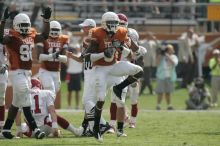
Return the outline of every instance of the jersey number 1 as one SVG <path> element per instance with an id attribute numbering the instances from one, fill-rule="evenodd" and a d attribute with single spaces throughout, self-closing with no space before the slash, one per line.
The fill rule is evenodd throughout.
<path id="1" fill-rule="evenodd" d="M 41 113 L 41 109 L 39 107 L 39 99 L 38 95 L 35 95 L 34 98 L 35 102 L 35 106 L 34 113 L 36 114 Z"/>

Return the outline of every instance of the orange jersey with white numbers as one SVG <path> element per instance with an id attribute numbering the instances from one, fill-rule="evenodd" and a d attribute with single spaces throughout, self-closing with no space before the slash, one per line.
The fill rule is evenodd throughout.
<path id="1" fill-rule="evenodd" d="M 127 35 L 128 32 L 126 28 L 120 27 L 118 29 L 115 34 L 110 37 L 105 30 L 101 27 L 98 27 L 91 29 L 89 36 L 92 38 L 94 38 L 95 42 L 98 46 L 98 47 L 93 50 L 95 51 L 93 52 L 98 53 L 104 52 L 105 49 L 109 47 L 112 47 L 112 41 L 114 40 L 121 41 L 119 42 L 128 44 L 126 43 L 130 40 L 129 39 Z M 106 66 L 114 64 L 117 60 L 116 54 L 114 58 L 111 62 L 106 62 L 103 58 L 95 62 L 94 61 L 94 65 Z"/>
<path id="2" fill-rule="evenodd" d="M 59 37 L 55 38 L 50 37 L 45 41 L 43 43 L 43 53 L 46 54 L 51 54 L 55 52 L 60 52 L 60 54 L 63 54 L 64 50 L 68 47 L 68 42 L 69 40 L 68 36 L 64 35 L 60 35 Z M 41 63 L 41 67 L 49 71 L 59 71 L 60 69 L 60 63 L 58 59 L 50 59 L 52 60 L 44 61 Z"/>
<path id="3" fill-rule="evenodd" d="M 9 60 L 11 67 L 10 66 L 11 70 L 21 69 L 30 70 L 31 70 L 32 66 L 32 51 L 34 47 L 34 40 L 37 33 L 35 29 L 30 29 L 30 30 L 29 34 L 24 37 L 25 36 L 19 35 L 21 34 L 15 31 L 16 30 L 11 29 L 4 35 L 7 36 L 10 38 L 10 43 L 5 44 L 6 47 L 9 55 Z"/>

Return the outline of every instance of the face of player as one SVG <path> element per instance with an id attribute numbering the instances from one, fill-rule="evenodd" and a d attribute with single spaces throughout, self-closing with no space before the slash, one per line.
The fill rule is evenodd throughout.
<path id="1" fill-rule="evenodd" d="M 94 27 L 88 26 L 82 28 L 85 35 L 88 35 L 89 34 L 89 30 L 93 28 Z"/>

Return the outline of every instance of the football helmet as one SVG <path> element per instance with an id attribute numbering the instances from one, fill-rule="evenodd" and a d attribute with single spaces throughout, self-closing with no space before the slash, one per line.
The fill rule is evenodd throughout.
<path id="1" fill-rule="evenodd" d="M 138 33 L 135 29 L 129 28 L 128 29 L 128 36 L 136 43 L 138 43 L 139 38 L 139 34 Z"/>
<path id="2" fill-rule="evenodd" d="M 128 25 L 128 21 L 127 16 L 122 13 L 118 13 L 120 14 L 117 14 L 119 19 L 119 25 L 122 27 L 127 27 Z"/>
<path id="3" fill-rule="evenodd" d="M 16 15 L 13 20 L 13 26 L 14 30 L 18 32 L 23 35 L 24 35 L 28 34 L 31 27 L 31 25 L 30 18 L 28 17 L 29 16 L 23 13 L 20 13 Z"/>
<path id="4" fill-rule="evenodd" d="M 117 14 L 113 12 L 107 12 L 102 15 L 101 24 L 102 26 L 107 32 L 114 33 L 116 32 L 119 25 L 119 20 Z"/>
<path id="5" fill-rule="evenodd" d="M 31 81 L 31 88 L 37 87 L 36 88 L 42 89 L 42 86 L 40 80 L 39 80 L 36 78 L 32 78 Z"/>
<path id="6" fill-rule="evenodd" d="M 52 38 L 58 37 L 59 37 L 59 36 L 61 33 L 62 27 L 61 29 L 61 24 L 57 21 L 51 21 L 50 24 L 50 31 L 49 36 L 54 37 Z"/>

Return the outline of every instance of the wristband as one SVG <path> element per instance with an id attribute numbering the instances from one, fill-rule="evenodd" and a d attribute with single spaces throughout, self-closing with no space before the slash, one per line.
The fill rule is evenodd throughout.
<path id="1" fill-rule="evenodd" d="M 50 20 L 48 19 L 44 19 L 42 20 L 46 23 L 49 23 Z"/>
<path id="2" fill-rule="evenodd" d="M 58 126 L 57 122 L 52 122 L 52 128 L 58 128 Z"/>

